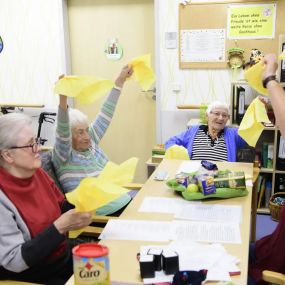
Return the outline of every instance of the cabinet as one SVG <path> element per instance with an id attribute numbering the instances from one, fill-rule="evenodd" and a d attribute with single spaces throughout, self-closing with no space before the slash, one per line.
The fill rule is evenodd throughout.
<path id="1" fill-rule="evenodd" d="M 272 123 L 271 125 L 266 126 L 257 143 L 255 149 L 255 163 L 260 165 L 260 173 L 256 183 L 257 183 L 256 188 L 258 192 L 257 205 L 257 209 L 258 213 L 269 213 L 268 205 L 270 196 L 277 192 L 283 192 L 285 189 L 285 144 L 282 138 L 280 143 L 280 132 L 275 124 L 275 119 L 273 111 L 269 109 L 268 116 Z M 231 125 L 239 125 L 246 110 L 252 100 L 256 98 L 259 94 L 249 86 L 246 81 L 231 82 L 231 96 L 230 100 L 231 120 Z"/>

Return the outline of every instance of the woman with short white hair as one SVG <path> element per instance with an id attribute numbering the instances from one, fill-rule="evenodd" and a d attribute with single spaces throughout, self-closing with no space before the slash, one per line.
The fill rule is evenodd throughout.
<path id="1" fill-rule="evenodd" d="M 52 157 L 56 172 L 57 177 L 62 187 L 63 192 L 66 193 L 73 191 L 79 185 L 80 181 L 86 177 L 97 177 L 105 166 L 109 160 L 106 154 L 99 146 L 100 142 L 107 130 L 111 122 L 118 101 L 120 97 L 121 90 L 127 78 L 131 76 L 133 71 L 131 67 L 125 65 L 115 81 L 115 86 L 107 97 L 94 121 L 89 125 L 87 116 L 78 110 L 69 108 L 67 104 L 67 97 L 60 94 L 60 102 L 58 112 L 58 121 L 56 133 L 56 140 Z M 96 210 L 96 215 L 108 215 L 116 213 L 118 215 L 123 208 L 129 203 L 132 197 L 128 194 L 123 194 L 117 199 L 103 206 Z"/>
<path id="2" fill-rule="evenodd" d="M 10 113 L 0 117 L 0 230 L 0 279 L 16 280 L 46 284 L 64 284 L 69 279 L 73 272 L 71 250 L 67 240 L 68 231 L 82 229 L 91 223 L 92 217 L 91 213 L 84 213 L 76 212 L 73 205 L 69 204 L 48 174 L 41 168 L 40 145 L 40 138 L 36 138 L 31 125 L 32 121 L 29 117 L 21 113 Z"/>
<path id="3" fill-rule="evenodd" d="M 226 125 L 230 117 L 228 104 L 224 103 L 225 102 L 214 101 L 207 107 L 206 113 L 207 125 L 198 125 L 192 126 L 188 129 L 180 134 L 172 137 L 166 141 L 165 146 L 166 149 L 174 145 L 184 146 L 187 149 L 190 159 L 195 160 L 202 160 L 225 161 L 235 162 L 237 159 L 237 152 L 238 150 L 247 146 L 247 143 L 237 134 L 238 128 L 228 127 Z"/>

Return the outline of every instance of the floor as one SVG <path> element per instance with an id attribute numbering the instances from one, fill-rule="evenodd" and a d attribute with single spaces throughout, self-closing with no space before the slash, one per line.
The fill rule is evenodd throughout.
<path id="1" fill-rule="evenodd" d="M 264 214 L 259 214 L 257 215 L 256 232 L 256 240 L 257 240 L 273 232 L 276 227 L 278 223 L 272 220 L 270 215 Z"/>

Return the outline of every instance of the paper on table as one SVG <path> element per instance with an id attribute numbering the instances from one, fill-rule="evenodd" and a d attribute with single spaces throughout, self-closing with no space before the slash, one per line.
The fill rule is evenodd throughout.
<path id="1" fill-rule="evenodd" d="M 184 205 L 191 203 L 191 202 L 182 199 L 176 198 L 153 197 L 152 197 L 145 197 L 142 202 L 140 206 L 138 211 L 141 212 L 165 213 L 175 214 Z M 192 203 L 196 203 L 198 202 L 194 202 Z"/>
<path id="2" fill-rule="evenodd" d="M 227 205 L 211 204 L 213 205 L 205 204 L 185 204 L 175 213 L 175 218 L 181 219 L 192 220 L 203 221 L 222 222 L 227 223 L 225 222 L 231 221 L 231 223 L 241 223 L 241 206 L 233 205 Z"/>
<path id="3" fill-rule="evenodd" d="M 181 240 L 185 239 L 194 241 L 207 242 L 216 242 L 225 243 L 240 244 L 241 242 L 240 231 L 238 223 L 231 223 L 233 224 L 225 223 L 212 222 L 190 221 L 173 221 L 173 225 L 176 230 L 176 235 L 174 240 Z"/>
<path id="4" fill-rule="evenodd" d="M 149 54 L 145 54 L 147 55 L 140 56 L 133 59 L 129 62 L 129 65 L 132 66 L 134 72 L 131 78 L 135 78 L 133 79 L 138 82 L 144 91 L 147 91 L 153 84 L 155 80 L 155 74 L 151 67 L 151 55 Z"/>
<path id="5" fill-rule="evenodd" d="M 197 171 L 198 171 L 198 170 L 201 166 L 201 162 L 199 161 L 193 160 L 189 160 L 191 161 L 184 161 L 181 163 L 179 168 L 177 172 L 178 173 L 184 172 L 185 173 L 191 173 Z"/>
<path id="6" fill-rule="evenodd" d="M 120 219 L 118 220 L 109 220 L 103 231 L 99 237 L 100 239 L 123 240 L 132 240 L 155 241 L 168 241 L 173 238 L 174 234 L 173 229 L 171 226 L 171 222 L 152 221 L 136 220 L 124 220 Z"/>
<path id="7" fill-rule="evenodd" d="M 256 144 L 264 128 L 264 126 L 261 122 L 270 123 L 270 121 L 268 118 L 265 107 L 264 103 L 263 103 L 257 98 L 255 98 L 248 107 L 239 127 L 238 132 L 238 133 L 250 146 L 255 147 Z"/>
<path id="8" fill-rule="evenodd" d="M 92 103 L 102 97 L 114 86 L 113 82 L 109 80 L 96 77 L 86 76 L 65 76 L 57 82 L 54 88 L 54 93 L 59 94 L 65 95 L 69 97 L 74 97 L 82 104 L 87 104 Z"/>

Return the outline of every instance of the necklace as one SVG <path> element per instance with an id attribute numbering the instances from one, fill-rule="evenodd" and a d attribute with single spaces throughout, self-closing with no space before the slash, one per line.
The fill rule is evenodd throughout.
<path id="1" fill-rule="evenodd" d="M 207 130 L 207 145 L 212 148 L 216 148 L 216 147 L 219 143 L 219 137 L 218 137 L 214 139 L 213 140 L 209 133 Z"/>

